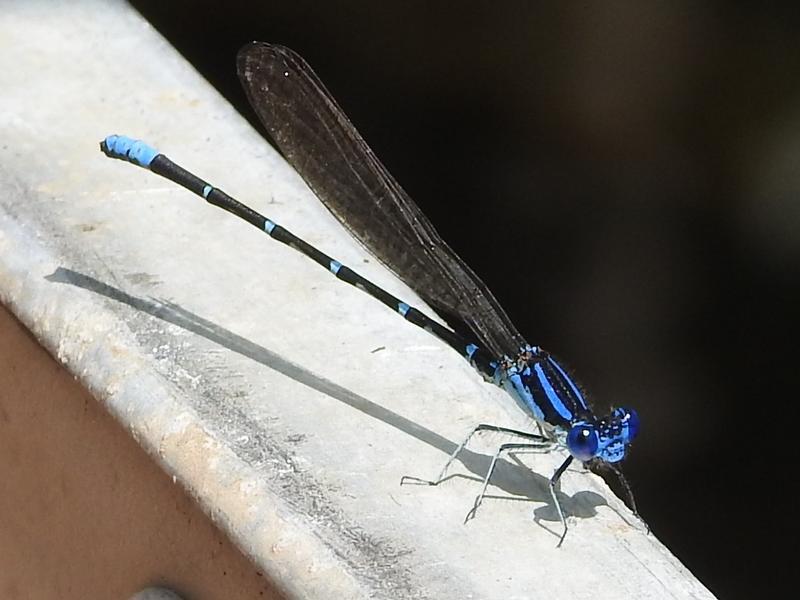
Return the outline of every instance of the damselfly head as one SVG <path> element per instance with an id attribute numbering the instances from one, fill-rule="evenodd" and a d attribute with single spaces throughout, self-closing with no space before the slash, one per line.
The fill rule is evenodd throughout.
<path id="1" fill-rule="evenodd" d="M 639 425 L 638 414 L 632 409 L 619 407 L 613 410 L 607 417 L 597 420 L 581 420 L 572 424 L 566 438 L 568 450 L 576 458 L 584 462 L 597 459 L 610 463 L 620 462 L 624 457 L 628 446 L 638 433 Z"/>

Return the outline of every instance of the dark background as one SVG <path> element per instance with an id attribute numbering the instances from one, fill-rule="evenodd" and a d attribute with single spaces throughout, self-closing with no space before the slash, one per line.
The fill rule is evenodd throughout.
<path id="1" fill-rule="evenodd" d="M 384 162 L 458 252 L 488 284 L 528 340 L 564 356 L 602 409 L 613 403 L 637 407 L 643 430 L 625 466 L 641 511 L 656 535 L 717 595 L 731 599 L 773 595 L 791 572 L 792 554 L 781 541 L 797 539 L 790 482 L 798 435 L 793 429 L 800 268 L 800 18 L 792 10 L 728 2 L 661 2 L 555 3 L 534 7 L 526 3 L 320 2 L 161 2 L 142 0 L 132 2 L 248 119 L 255 120 L 236 79 L 234 60 L 239 47 L 252 39 L 287 44 L 307 59 Z"/>

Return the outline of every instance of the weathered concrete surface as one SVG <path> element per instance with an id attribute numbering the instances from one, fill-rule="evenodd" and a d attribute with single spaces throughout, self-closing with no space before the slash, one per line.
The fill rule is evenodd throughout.
<path id="1" fill-rule="evenodd" d="M 201 505 L 284 592 L 303 598 L 706 598 L 711 594 L 652 536 L 647 535 L 599 479 L 576 470 L 565 474 L 561 494 L 573 528 L 563 548 L 555 549 L 557 522 L 545 484 L 561 456 L 520 456 L 502 466 L 493 495 L 473 521 L 462 524 L 498 437 L 481 440 L 455 469 L 460 475 L 439 488 L 398 487 L 401 474 L 432 476 L 468 429 L 479 421 L 527 427 L 526 420 L 502 392 L 488 385 L 453 351 L 299 255 L 156 176 L 101 156 L 96 143 L 111 132 L 147 139 L 178 162 L 228 191 L 402 298 L 420 304 L 404 286 L 362 252 L 276 154 L 150 27 L 122 4 L 84 2 L 66 5 L 23 2 L 5 5 L 0 22 L 0 248 L 0 298 Z"/>

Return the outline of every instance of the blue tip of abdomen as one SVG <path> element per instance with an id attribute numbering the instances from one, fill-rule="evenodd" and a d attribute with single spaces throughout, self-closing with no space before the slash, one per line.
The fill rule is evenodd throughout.
<path id="1" fill-rule="evenodd" d="M 103 152 L 110 157 L 128 161 L 134 164 L 147 168 L 159 152 L 144 142 L 126 136 L 110 135 L 103 140 L 100 145 Z"/>

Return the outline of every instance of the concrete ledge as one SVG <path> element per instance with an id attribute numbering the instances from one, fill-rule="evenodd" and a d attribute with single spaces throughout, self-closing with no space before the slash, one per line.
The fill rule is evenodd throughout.
<path id="1" fill-rule="evenodd" d="M 519 455 L 500 469 L 494 501 L 486 501 L 475 520 L 462 524 L 498 438 L 478 441 L 447 484 L 436 488 L 397 485 L 402 474 L 432 476 L 472 425 L 485 421 L 521 428 L 529 424 L 502 392 L 486 384 L 456 353 L 302 257 L 156 176 L 101 156 L 97 142 L 112 132 L 146 139 L 179 162 L 406 300 L 422 303 L 359 248 L 270 147 L 150 27 L 122 3 L 8 3 L 0 20 L 0 84 L 5 92 L 0 98 L 0 300 L 30 329 L 42 345 L 63 364 L 286 595 L 301 598 L 526 598 L 543 597 L 708 598 L 711 594 L 651 535 L 646 534 L 600 479 L 576 469 L 565 474 L 561 491 L 572 528 L 563 548 L 555 549 L 559 521 L 549 503 L 546 482 L 561 457 Z"/>

